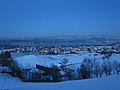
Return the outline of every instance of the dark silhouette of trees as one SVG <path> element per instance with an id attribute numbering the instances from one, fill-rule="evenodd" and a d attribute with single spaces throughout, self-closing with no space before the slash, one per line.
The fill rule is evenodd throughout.
<path id="1" fill-rule="evenodd" d="M 10 52 L 6 51 L 7 52 L 2 52 L 0 55 L 0 62 L 2 66 L 2 67 L 7 66 L 9 66 L 11 58 L 11 56 Z"/>

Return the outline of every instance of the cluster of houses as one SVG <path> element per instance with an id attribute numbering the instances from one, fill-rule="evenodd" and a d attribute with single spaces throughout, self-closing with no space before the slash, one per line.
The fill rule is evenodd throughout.
<path id="1" fill-rule="evenodd" d="M 83 46 L 85 45 L 81 46 L 58 46 L 54 47 L 56 46 L 52 47 L 54 46 L 50 47 L 46 47 L 48 46 L 42 47 L 26 47 L 28 46 L 24 47 L 20 47 L 8 49 L 1 49 L 0 52 L 4 51 L 8 50 L 6 51 L 17 53 L 25 53 L 29 52 L 34 53 L 38 53 L 43 55 L 50 54 L 74 54 L 78 53 L 82 51 L 95 52 L 99 53 L 104 52 L 116 53 L 120 53 L 120 44 L 115 44 L 117 45 L 108 45 L 110 46 L 106 45 L 104 46 L 103 44 L 102 46 L 100 45 L 92 46 L 94 45 L 90 46 Z"/>

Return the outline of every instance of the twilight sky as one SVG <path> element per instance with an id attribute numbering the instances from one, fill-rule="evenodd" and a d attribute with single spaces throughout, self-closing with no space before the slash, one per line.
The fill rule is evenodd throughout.
<path id="1" fill-rule="evenodd" d="M 54 36 L 61 35 L 59 36 L 66 35 L 120 35 L 120 0 L 0 0 L 0 37 L 7 38 L 14 38 L 31 37 L 50 36 Z"/>

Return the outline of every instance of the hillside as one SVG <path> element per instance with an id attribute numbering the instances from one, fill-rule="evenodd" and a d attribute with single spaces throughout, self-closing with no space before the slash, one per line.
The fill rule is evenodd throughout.
<path id="1" fill-rule="evenodd" d="M 84 80 L 71 81 L 56 83 L 30 83 L 21 82 L 20 80 L 16 78 L 12 78 L 11 76 L 7 75 L 1 75 L 0 73 L 0 90 L 57 90 L 55 89 L 60 90 L 120 90 L 120 84 L 119 86 L 120 80 L 120 76 L 118 75 L 114 75 L 106 77 L 92 79 Z"/>

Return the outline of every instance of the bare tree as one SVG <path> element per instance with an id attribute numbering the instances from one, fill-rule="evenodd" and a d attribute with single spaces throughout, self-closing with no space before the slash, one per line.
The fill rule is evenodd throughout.
<path id="1" fill-rule="evenodd" d="M 102 68 L 104 73 L 105 71 L 106 76 L 111 75 L 112 71 L 112 63 L 109 61 L 105 61 L 102 63 Z"/>
<path id="2" fill-rule="evenodd" d="M 90 75 L 90 78 L 92 78 L 93 70 L 93 62 L 91 61 L 94 61 L 88 58 L 85 58 L 83 63 L 86 67 Z"/>
<path id="3" fill-rule="evenodd" d="M 117 61 L 113 61 L 113 67 L 117 74 L 119 74 L 120 70 L 120 63 Z"/>
<path id="4" fill-rule="evenodd" d="M 100 67 L 100 63 L 98 62 L 94 62 L 94 66 L 93 64 L 94 69 L 93 67 L 94 76 L 99 77 Z"/>

